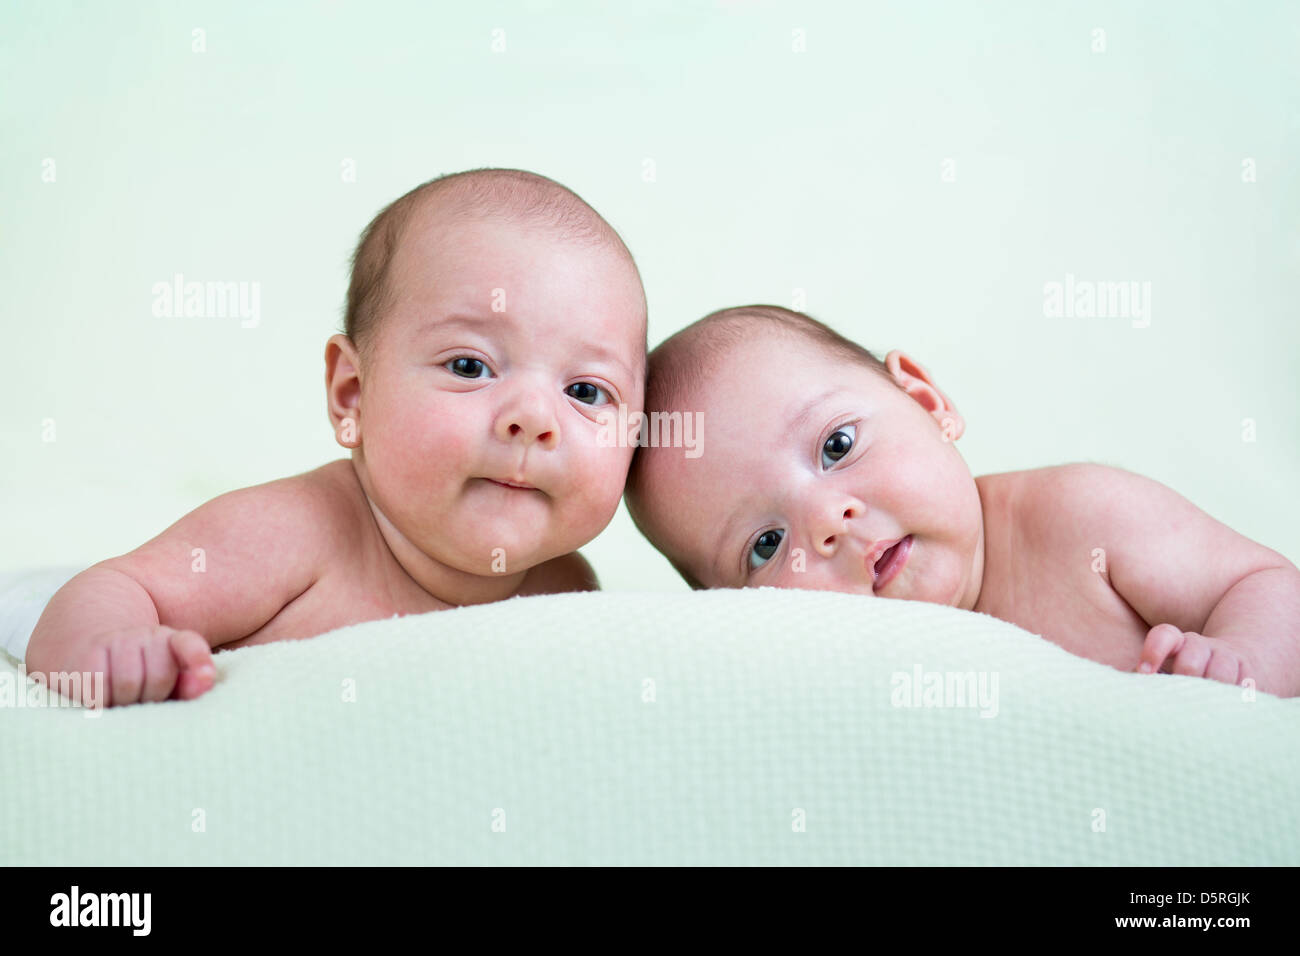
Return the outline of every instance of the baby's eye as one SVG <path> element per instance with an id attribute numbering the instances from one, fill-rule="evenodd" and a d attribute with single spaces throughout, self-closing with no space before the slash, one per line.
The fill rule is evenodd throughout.
<path id="1" fill-rule="evenodd" d="M 830 468 L 835 462 L 844 458 L 851 449 L 856 435 L 856 427 L 852 425 L 845 425 L 828 437 L 823 446 L 822 453 L 822 464 L 824 468 Z"/>
<path id="2" fill-rule="evenodd" d="M 749 556 L 749 562 L 750 570 L 755 570 L 767 562 L 777 551 L 784 534 L 781 529 L 774 529 L 766 532 L 759 536 L 751 549 Z"/>
<path id="3" fill-rule="evenodd" d="M 444 366 L 457 375 L 465 378 L 474 379 L 490 377 L 490 373 L 485 363 L 478 359 L 470 357 L 460 357 L 447 362 Z"/>
<path id="4" fill-rule="evenodd" d="M 605 390 L 592 383 L 586 382 L 580 382 L 571 385 L 565 390 L 566 394 L 585 404 L 593 405 L 608 404 L 609 397 Z"/>

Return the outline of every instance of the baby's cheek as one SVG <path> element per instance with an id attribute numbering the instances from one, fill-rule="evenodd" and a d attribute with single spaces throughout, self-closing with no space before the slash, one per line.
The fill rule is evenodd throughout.
<path id="1" fill-rule="evenodd" d="M 419 449 L 429 465 L 440 470 L 463 471 L 481 456 L 480 452 L 487 440 L 480 434 L 472 434 L 467 422 L 453 420 L 439 423 L 437 427 L 426 427 L 422 434 Z"/>
<path id="2" fill-rule="evenodd" d="M 589 514 L 592 523 L 604 524 L 615 511 L 621 498 L 633 451 L 632 447 L 599 447 L 593 444 L 582 448 L 575 455 L 568 472 L 570 480 L 565 485 L 566 504 L 576 511 L 581 510 Z"/>
<path id="3" fill-rule="evenodd" d="M 474 437 L 469 416 L 447 409 L 409 404 L 395 409 L 389 419 L 385 422 L 383 446 L 387 462 L 408 479 L 418 478 L 423 481 L 435 481 L 441 476 L 454 475 L 464 471 L 472 459 L 471 450 L 482 445 L 482 436 Z"/>
<path id="4" fill-rule="evenodd" d="M 929 444 L 909 450 L 898 476 L 903 486 L 921 491 L 924 497 L 937 508 L 941 507 L 952 498 L 954 491 L 959 490 L 963 479 L 970 480 L 962 462 L 951 444 L 941 444 L 937 446 Z"/>

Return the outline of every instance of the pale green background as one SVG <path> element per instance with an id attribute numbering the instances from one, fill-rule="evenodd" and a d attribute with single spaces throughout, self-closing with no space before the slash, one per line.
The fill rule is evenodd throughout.
<path id="1" fill-rule="evenodd" d="M 35 3 L 0 9 L 0 303 L 4 324 L 2 569 L 49 563 L 86 563 L 131 549 L 213 494 L 309 469 L 340 455 L 325 417 L 322 346 L 339 325 L 348 258 L 360 230 L 384 203 L 437 174 L 485 165 L 528 167 L 570 185 L 619 228 L 640 263 L 649 297 L 651 344 L 715 307 L 758 301 L 785 303 L 804 288 L 809 311 L 881 353 L 899 345 L 915 353 L 970 421 L 960 446 L 975 474 L 1082 460 L 1104 461 L 1158 478 L 1236 529 L 1300 561 L 1297 287 L 1300 18 L 1296 4 L 825 4 Z M 261 326 L 244 330 L 235 319 L 155 319 L 150 287 L 179 271 L 192 279 L 261 282 Z M 1072 273 L 1081 279 L 1152 282 L 1152 325 L 1137 330 L 1125 319 L 1044 318 L 1043 285 Z M 587 551 L 608 589 L 684 588 L 622 513 Z M 193 28 L 206 30 L 206 53 L 191 52 Z M 343 159 L 356 161 L 357 182 L 341 181 Z M 55 159 L 57 182 L 41 182 L 44 159 Z M 1246 157 L 1255 160 L 1258 182 L 1241 181 Z M 492 52 L 493 29 L 505 30 L 506 52 Z M 1257 441 L 1242 441 L 1244 418 L 1256 421 Z M 1094 28 L 1105 29 L 1106 51 L 1092 52 Z M 43 420 L 55 420 L 56 441 L 42 441 Z M 955 183 L 939 176 L 946 158 L 955 160 Z M 794 30 L 804 30 L 807 52 L 793 53 Z"/>

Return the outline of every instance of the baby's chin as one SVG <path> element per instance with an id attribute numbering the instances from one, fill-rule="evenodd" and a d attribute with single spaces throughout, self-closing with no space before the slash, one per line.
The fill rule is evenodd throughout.
<path id="1" fill-rule="evenodd" d="M 491 526 L 483 529 L 483 533 L 467 536 L 443 537 L 440 543 L 442 550 L 453 557 L 456 566 L 474 573 L 502 573 L 502 562 L 507 573 L 512 573 L 539 564 L 559 554 L 567 543 L 538 525 L 532 526 Z"/>
<path id="2" fill-rule="evenodd" d="M 515 521 L 504 515 L 498 515 L 492 520 L 479 520 L 476 515 L 470 515 L 469 520 L 442 527 L 429 536 L 421 550 L 442 564 L 468 574 L 489 575 L 516 574 L 577 550 L 595 538 L 601 529 L 592 530 L 565 520 L 563 515 L 534 516 L 534 521 Z"/>
<path id="3" fill-rule="evenodd" d="M 503 577 L 526 571 L 573 549 L 561 550 L 545 546 L 545 542 L 507 541 L 484 539 L 476 542 L 440 542 L 429 547 L 424 553 L 445 566 L 465 574 L 483 577 Z"/>

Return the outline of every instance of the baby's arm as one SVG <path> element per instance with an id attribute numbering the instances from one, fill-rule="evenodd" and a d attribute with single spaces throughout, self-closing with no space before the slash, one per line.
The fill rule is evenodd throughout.
<path id="1" fill-rule="evenodd" d="M 101 562 L 76 576 L 54 595 L 34 630 L 26 656 L 27 672 L 103 672 L 105 700 L 84 703 L 108 706 L 151 700 L 197 697 L 211 687 L 215 674 L 210 649 L 254 633 L 315 582 L 327 551 L 338 534 L 339 521 L 325 486 L 307 475 L 231 492 L 203 505 L 133 552 Z"/>
<path id="2" fill-rule="evenodd" d="M 1300 571 L 1281 555 L 1231 530 L 1162 484 L 1135 474 L 1101 466 L 1073 466 L 1072 490 L 1098 520 L 1098 546 L 1105 549 L 1111 587 L 1150 625 L 1142 653 L 1141 671 L 1152 672 L 1167 664 L 1173 672 L 1237 683 L 1251 677 L 1259 689 L 1280 696 L 1300 696 Z"/>
<path id="3" fill-rule="evenodd" d="M 86 682 L 71 685 L 80 702 L 93 707 L 176 698 L 189 699 L 208 691 L 216 678 L 209 644 L 197 632 L 162 626 L 150 595 L 139 582 L 107 561 L 91 567 L 68 582 L 50 600 L 34 630 L 26 652 L 26 671 L 43 676 L 51 687 L 65 686 L 57 674 L 103 674 L 102 683 Z"/>

